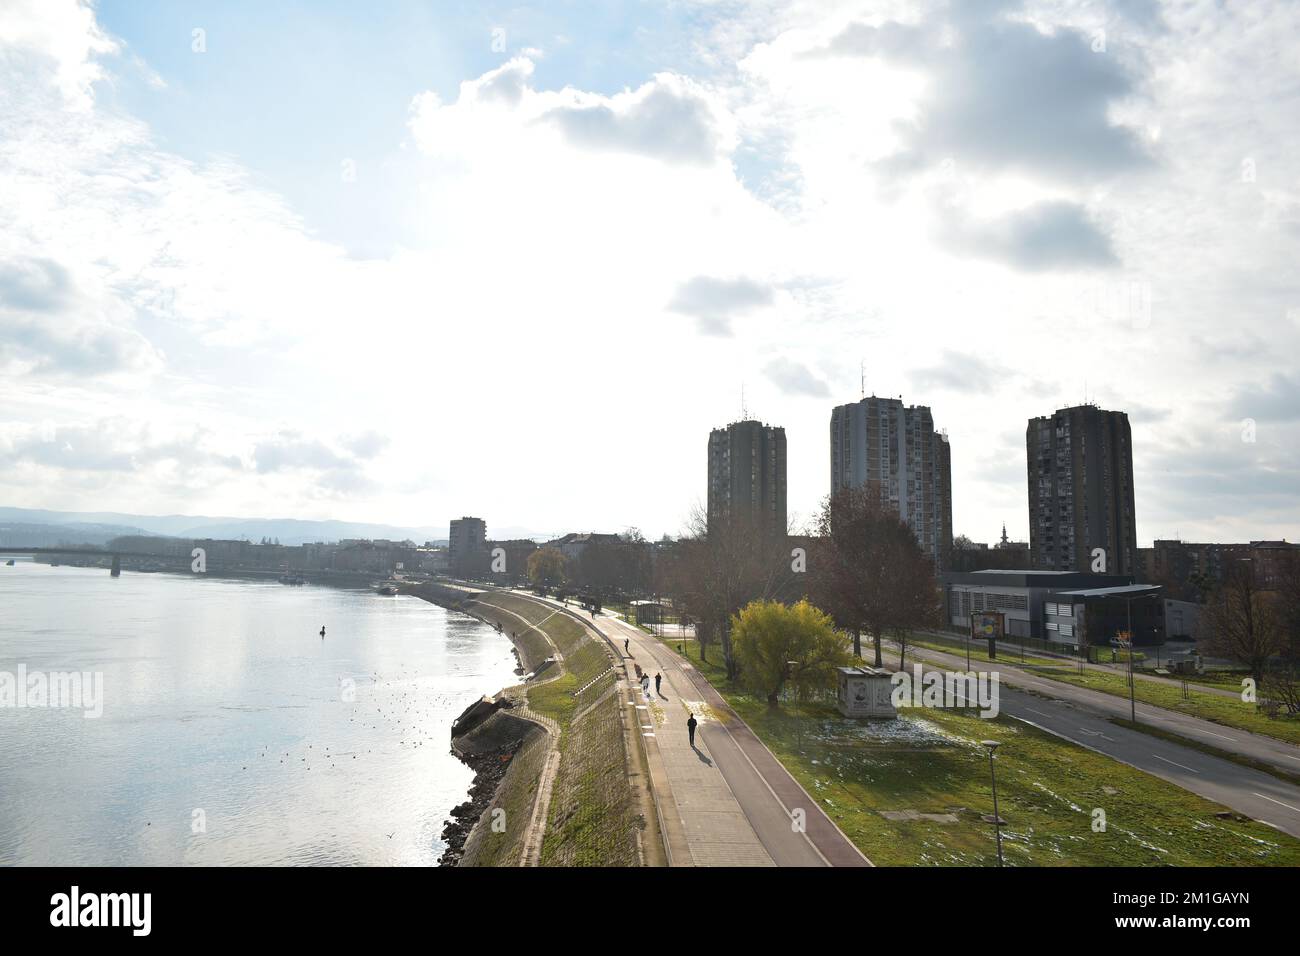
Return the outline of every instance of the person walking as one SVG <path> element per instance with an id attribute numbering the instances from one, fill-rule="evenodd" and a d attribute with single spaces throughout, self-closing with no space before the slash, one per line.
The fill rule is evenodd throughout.
<path id="1" fill-rule="evenodd" d="M 325 626 L 323 624 L 320 631 L 320 636 L 322 640 L 325 638 L 326 630 Z"/>
<path id="2" fill-rule="evenodd" d="M 661 673 L 656 673 L 654 678 L 655 684 L 655 691 L 657 696 L 662 696 L 660 689 L 662 677 Z"/>
<path id="3" fill-rule="evenodd" d="M 693 713 L 691 713 L 688 719 L 687 724 L 688 733 L 691 747 L 695 749 L 695 736 L 697 724 L 698 723 Z"/>
<path id="4" fill-rule="evenodd" d="M 647 698 L 649 697 L 649 687 L 650 677 L 648 673 L 643 675 L 642 682 L 642 688 L 644 696 Z"/>
<path id="5" fill-rule="evenodd" d="M 625 638 L 625 655 L 630 656 L 629 641 L 630 639 Z"/>

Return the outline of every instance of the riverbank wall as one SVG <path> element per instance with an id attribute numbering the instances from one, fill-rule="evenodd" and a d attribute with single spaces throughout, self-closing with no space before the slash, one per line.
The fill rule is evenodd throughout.
<path id="1" fill-rule="evenodd" d="M 525 673 L 535 672 L 546 659 L 557 661 L 538 678 L 503 692 L 515 706 L 497 710 L 480 728 L 509 714 L 545 728 L 518 741 L 511 753 L 506 770 L 467 837 L 457 865 L 634 866 L 660 863 L 657 828 L 648 819 L 632 782 L 645 777 L 629 757 L 628 735 L 640 730 L 631 728 L 618 684 L 618 652 L 568 611 L 522 595 L 488 589 L 475 593 L 461 587 L 450 606 L 496 626 L 512 640 Z M 452 750 L 466 750 L 458 740 Z M 478 727 L 466 735 L 477 739 Z"/>

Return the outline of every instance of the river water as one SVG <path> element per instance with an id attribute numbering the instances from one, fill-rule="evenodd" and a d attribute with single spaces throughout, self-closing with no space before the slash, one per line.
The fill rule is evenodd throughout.
<path id="1" fill-rule="evenodd" d="M 103 675 L 102 716 L 87 718 L 84 708 L 0 705 L 0 865 L 286 865 L 313 864 L 430 865 L 444 849 L 439 834 L 451 808 L 465 798 L 473 773 L 449 753 L 449 723 L 475 698 L 516 682 L 510 641 L 480 622 L 409 596 L 385 597 L 367 591 L 128 571 L 115 580 L 103 569 L 56 568 L 20 560 L 12 567 L 0 565 L 0 676 L 74 671 Z"/>

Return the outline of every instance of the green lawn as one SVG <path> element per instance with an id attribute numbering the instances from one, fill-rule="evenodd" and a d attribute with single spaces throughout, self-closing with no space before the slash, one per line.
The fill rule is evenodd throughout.
<path id="1" fill-rule="evenodd" d="M 701 663 L 695 642 L 685 642 L 690 659 L 841 828 L 877 865 L 996 865 L 993 827 L 980 816 L 992 812 L 988 757 L 979 740 L 1000 740 L 997 761 L 999 809 L 1004 821 L 1004 856 L 1009 865 L 1133 866 L 1138 865 L 1300 865 L 1300 842 L 1252 820 L 1216 818 L 1224 808 L 1130 767 L 1007 718 L 989 721 L 960 711 L 929 710 L 905 715 L 894 721 L 865 722 L 843 719 L 829 703 L 809 703 L 800 711 L 777 710 L 726 684 L 719 647 L 709 648 L 714 664 Z M 951 814 L 956 822 L 884 818 L 881 811 Z M 1106 832 L 1093 831 L 1094 808 L 1106 812 Z"/>
<path id="2" fill-rule="evenodd" d="M 1257 711 L 1255 704 L 1197 690 L 1189 684 L 1189 696 L 1185 699 L 1180 686 L 1151 681 L 1137 680 L 1135 696 L 1138 701 L 1232 727 L 1280 739 L 1293 744 L 1300 744 L 1300 719 L 1286 716 L 1270 717 Z M 1126 674 L 1088 671 L 1081 675 L 1076 671 L 1036 672 L 1052 679 L 1126 698 L 1130 696 Z"/>
<path id="3" fill-rule="evenodd" d="M 1061 667 L 1078 666 L 1074 662 L 1058 658 L 1038 656 L 1028 653 L 1022 659 L 1019 647 L 1003 646 L 997 650 L 998 660 L 1028 666 L 1057 668 Z M 965 644 L 961 641 L 949 642 L 939 638 L 927 637 L 919 638 L 913 637 L 908 640 L 908 648 L 917 647 L 964 656 L 966 652 Z M 977 662 L 988 663 L 987 641 L 978 641 L 971 644 L 970 650 L 972 665 Z M 864 655 L 868 646 L 864 642 Z"/>
<path id="4" fill-rule="evenodd" d="M 1284 716 L 1272 718 L 1256 710 L 1255 705 L 1208 692 L 1190 680 L 1186 699 L 1179 684 L 1138 679 L 1136 695 L 1138 701 L 1243 730 L 1277 738 L 1295 744 L 1300 744 L 1300 719 Z M 1023 665 L 1037 675 L 1128 699 L 1130 695 L 1126 670 L 1106 671 L 1086 670 L 1080 675 L 1077 663 L 1030 656 Z M 965 649 L 948 646 L 940 641 L 922 639 L 909 642 L 909 646 L 955 654 L 963 654 Z M 1013 665 L 1021 665 L 1020 657 L 1004 650 L 997 659 Z M 980 654 L 976 647 L 972 647 L 972 664 L 988 662 L 987 653 Z M 1240 688 L 1239 675 L 1235 684 L 1226 681 L 1220 686 Z"/>

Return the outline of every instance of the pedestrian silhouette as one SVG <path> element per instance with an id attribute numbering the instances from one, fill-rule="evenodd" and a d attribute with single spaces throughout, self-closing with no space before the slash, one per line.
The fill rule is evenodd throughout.
<path id="1" fill-rule="evenodd" d="M 656 673 L 654 680 L 655 682 L 655 687 L 656 695 L 662 696 L 660 692 L 660 688 L 662 677 L 660 673 Z"/>
<path id="2" fill-rule="evenodd" d="M 625 654 L 630 655 L 629 643 L 629 639 L 625 639 Z"/>
<path id="3" fill-rule="evenodd" d="M 687 726 L 690 743 L 693 749 L 695 746 L 694 742 L 697 724 L 698 723 L 693 713 L 691 713 L 687 722 Z"/>
<path id="4" fill-rule="evenodd" d="M 325 638 L 326 629 L 325 626 L 322 626 L 320 633 L 322 640 Z"/>

